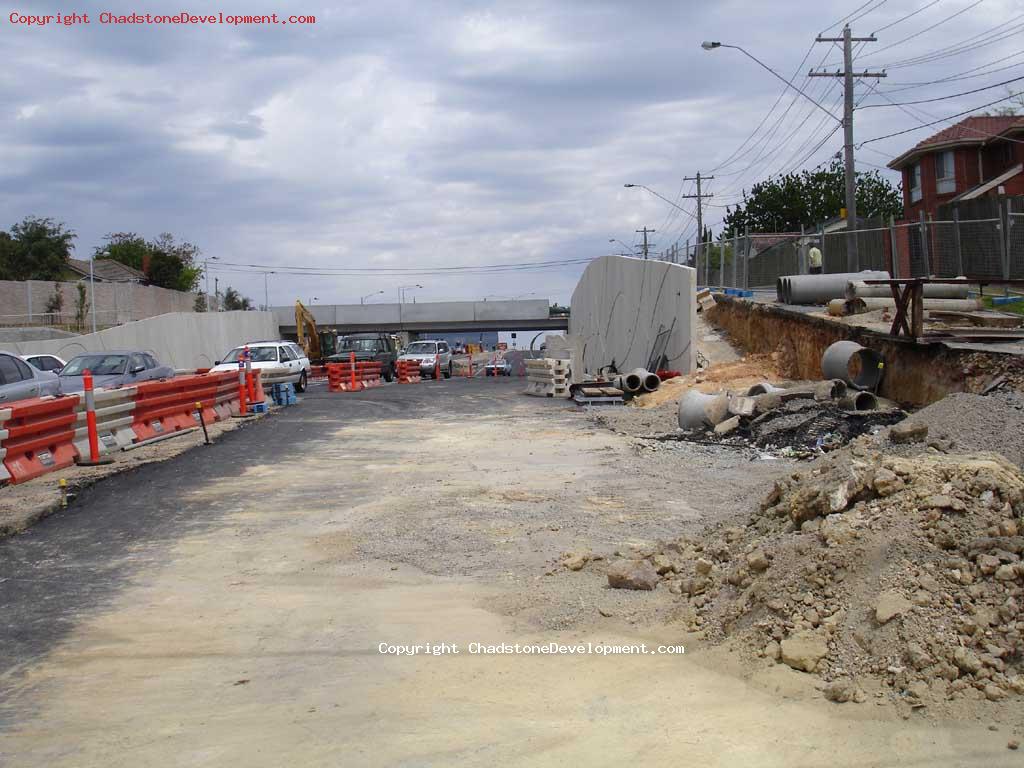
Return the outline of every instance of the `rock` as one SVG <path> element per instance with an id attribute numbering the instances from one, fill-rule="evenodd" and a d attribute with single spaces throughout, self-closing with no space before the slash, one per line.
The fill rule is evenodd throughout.
<path id="1" fill-rule="evenodd" d="M 985 554 L 978 557 L 977 562 L 979 568 L 984 575 L 992 575 L 1000 565 L 1000 561 L 999 558 L 992 555 Z"/>
<path id="2" fill-rule="evenodd" d="M 696 561 L 695 569 L 698 574 L 705 575 L 709 574 L 713 567 L 713 563 L 705 558 L 701 558 Z"/>
<path id="3" fill-rule="evenodd" d="M 657 571 L 659 575 L 663 575 L 667 573 L 675 570 L 673 562 L 670 558 L 662 554 L 656 554 L 650 558 L 652 564 Z"/>
<path id="4" fill-rule="evenodd" d="M 585 554 L 573 553 L 569 553 L 562 561 L 562 565 L 569 570 L 574 571 L 579 571 L 585 566 L 589 559 L 589 556 Z"/>
<path id="5" fill-rule="evenodd" d="M 999 581 L 1014 581 L 1017 577 L 1017 565 L 1002 565 L 994 572 L 994 578 Z"/>
<path id="6" fill-rule="evenodd" d="M 781 648 L 779 643 L 773 640 L 766 645 L 763 652 L 765 657 L 777 662 L 780 660 L 781 654 Z"/>
<path id="7" fill-rule="evenodd" d="M 1019 742 L 1016 740 L 1010 740 L 1007 744 L 1007 748 L 1011 750 L 1015 750 L 1019 749 Z"/>
<path id="8" fill-rule="evenodd" d="M 612 564 L 607 575 L 609 586 L 618 589 L 644 590 L 649 591 L 655 589 L 659 581 L 659 575 L 653 566 L 646 560 L 619 560 Z"/>
<path id="9" fill-rule="evenodd" d="M 747 555 L 746 559 L 748 567 L 752 570 L 758 572 L 762 572 L 768 569 L 770 565 L 767 555 L 762 549 L 757 549 Z"/>
<path id="10" fill-rule="evenodd" d="M 848 482 L 843 482 L 833 488 L 827 493 L 827 497 L 830 511 L 834 513 L 845 510 L 849 503 L 850 497 L 850 488 Z"/>
<path id="11" fill-rule="evenodd" d="M 718 423 L 714 428 L 714 434 L 721 436 L 730 434 L 740 427 L 740 416 L 734 416 Z"/>
<path id="12" fill-rule="evenodd" d="M 598 607 L 598 611 L 600 615 L 607 618 L 609 617 L 613 617 L 614 613 L 610 610 L 602 607 Z"/>
<path id="13" fill-rule="evenodd" d="M 838 703 L 845 703 L 858 700 L 856 687 L 850 680 L 840 679 L 832 682 L 827 685 L 823 692 L 826 699 Z"/>
<path id="14" fill-rule="evenodd" d="M 889 438 L 891 442 L 900 444 L 907 443 L 920 442 L 924 441 L 928 434 L 928 425 L 905 420 L 891 427 L 889 434 Z"/>
<path id="15" fill-rule="evenodd" d="M 907 612 L 911 609 L 912 603 L 896 591 L 889 590 L 884 592 L 880 595 L 876 604 L 875 617 L 879 624 L 885 624 L 895 617 Z"/>
<path id="16" fill-rule="evenodd" d="M 931 657 L 919 643 L 913 642 L 907 644 L 906 658 L 910 665 L 916 670 L 920 671 L 931 665 L 933 661 Z"/>
<path id="17" fill-rule="evenodd" d="M 982 666 L 982 662 L 974 653 L 967 649 L 959 646 L 954 652 L 953 659 L 954 664 L 961 670 L 969 674 L 974 674 L 981 670 Z"/>
<path id="18" fill-rule="evenodd" d="M 827 656 L 828 648 L 825 637 L 817 632 L 804 630 L 795 633 L 781 642 L 781 655 L 782 661 L 792 668 L 800 671 L 813 672 L 821 660 Z"/>
<path id="19" fill-rule="evenodd" d="M 903 489 L 904 485 L 903 481 L 892 471 L 881 467 L 875 474 L 873 480 L 873 487 L 876 492 L 883 497 L 891 495 Z"/>
<path id="20" fill-rule="evenodd" d="M 1001 536 L 1012 537 L 1018 535 L 1018 526 L 1015 520 L 1010 519 L 1001 521 L 999 525 L 999 533 Z"/>
<path id="21" fill-rule="evenodd" d="M 934 494 L 925 498 L 920 504 L 920 508 L 925 509 L 951 509 L 957 512 L 962 512 L 966 510 L 966 506 L 962 501 L 943 494 Z"/>
<path id="22" fill-rule="evenodd" d="M 1007 697 L 1007 692 L 1003 689 L 993 684 L 990 684 L 985 686 L 983 691 L 987 700 L 992 701 L 1000 701 Z"/>

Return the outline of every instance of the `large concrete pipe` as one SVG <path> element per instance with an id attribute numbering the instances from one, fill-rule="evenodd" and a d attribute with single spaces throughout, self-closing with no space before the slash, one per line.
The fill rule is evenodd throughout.
<path id="1" fill-rule="evenodd" d="M 839 400 L 839 405 L 843 410 L 860 412 L 877 410 L 879 405 L 878 400 L 871 392 L 861 391 L 854 394 L 849 395 Z"/>
<path id="2" fill-rule="evenodd" d="M 627 393 L 635 394 L 641 391 L 643 387 L 643 380 L 634 372 L 620 375 L 613 380 L 615 386 Z"/>
<path id="3" fill-rule="evenodd" d="M 869 285 L 861 280 L 855 280 L 847 283 L 845 294 L 845 298 L 882 298 L 892 300 L 892 293 L 889 285 Z M 968 286 L 964 284 L 957 285 L 953 284 L 925 283 L 922 287 L 924 299 L 968 299 Z"/>
<path id="4" fill-rule="evenodd" d="M 636 368 L 629 375 L 637 376 L 639 378 L 641 389 L 646 392 L 652 392 L 657 391 L 661 384 L 661 380 L 657 375 L 642 368 Z"/>
<path id="5" fill-rule="evenodd" d="M 896 304 L 892 298 L 872 297 L 857 297 L 844 299 L 836 299 L 829 302 L 828 307 L 829 314 L 838 316 L 851 315 L 886 309 L 895 311 Z M 925 298 L 922 303 L 923 310 L 967 312 L 977 311 L 985 308 L 983 302 L 977 298 L 952 299 L 936 298 Z"/>
<path id="6" fill-rule="evenodd" d="M 681 429 L 694 429 L 704 426 L 715 426 L 728 416 L 728 395 L 724 394 L 712 395 L 706 394 L 692 388 L 684 394 L 679 403 L 678 416 L 678 422 Z"/>
<path id="7" fill-rule="evenodd" d="M 876 388 L 881 378 L 881 366 L 884 362 L 883 356 L 850 340 L 840 340 L 829 346 L 823 354 L 821 365 L 824 376 L 829 379 L 839 379 L 855 389 L 872 390 Z"/>
<path id="8" fill-rule="evenodd" d="M 776 286 L 777 302 L 781 303 L 785 303 L 785 296 L 784 292 L 783 279 L 780 277 L 776 279 Z"/>
<path id="9" fill-rule="evenodd" d="M 835 298 L 844 298 L 847 284 L 852 281 L 861 281 L 871 279 L 889 279 L 889 273 L 880 271 L 864 271 L 857 273 L 844 273 L 813 275 L 796 275 L 783 277 L 784 284 L 788 281 L 789 288 L 787 298 L 787 304 L 823 304 Z"/>

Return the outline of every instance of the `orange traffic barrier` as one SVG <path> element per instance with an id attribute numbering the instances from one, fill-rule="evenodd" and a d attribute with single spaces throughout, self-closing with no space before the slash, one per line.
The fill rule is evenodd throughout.
<path id="1" fill-rule="evenodd" d="M 337 392 L 359 391 L 366 388 L 381 385 L 381 363 L 376 361 L 359 362 L 352 361 L 344 363 L 327 363 L 329 391 Z"/>
<path id="2" fill-rule="evenodd" d="M 418 360 L 398 360 L 396 370 L 398 383 L 402 384 L 417 383 L 422 381 L 420 365 Z"/>
<path id="3" fill-rule="evenodd" d="M 312 365 L 308 377 L 308 381 L 322 381 L 327 380 L 328 375 L 326 366 L 322 365 Z"/>
<path id="4" fill-rule="evenodd" d="M 195 427 L 198 423 L 195 414 L 197 402 L 201 404 L 205 415 L 209 415 L 217 404 L 220 382 L 218 377 L 207 375 L 188 375 L 166 380 L 145 382 L 136 386 L 136 406 L 133 412 L 133 430 L 136 435 L 135 444 L 156 437 Z M 244 390 L 244 386 L 239 386 L 239 397 Z"/>
<path id="5" fill-rule="evenodd" d="M 3 457 L 4 474 L 11 483 L 24 482 L 52 471 L 70 466 L 74 463 L 76 452 L 73 442 L 75 433 L 76 409 L 80 398 L 76 396 L 33 398 L 12 402 L 0 411 L 0 453 Z"/>

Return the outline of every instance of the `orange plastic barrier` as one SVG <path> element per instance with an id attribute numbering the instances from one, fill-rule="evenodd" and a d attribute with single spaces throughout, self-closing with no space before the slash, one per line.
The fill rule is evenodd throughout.
<path id="1" fill-rule="evenodd" d="M 326 366 L 322 365 L 312 365 L 308 377 L 308 381 L 320 381 L 327 380 L 328 374 Z"/>
<path id="2" fill-rule="evenodd" d="M 422 380 L 421 373 L 420 364 L 418 360 L 398 360 L 396 370 L 398 383 L 403 384 L 417 383 Z"/>
<path id="3" fill-rule="evenodd" d="M 3 464 L 10 483 L 20 483 L 73 464 L 77 452 L 73 444 L 79 397 L 75 396 L 34 398 L 12 402 L 0 411 L 0 453 L 3 457 Z"/>
<path id="4" fill-rule="evenodd" d="M 137 385 L 136 400 L 132 427 L 136 434 L 136 443 L 196 426 L 198 422 L 195 414 L 197 402 L 202 405 L 204 418 L 211 422 L 220 418 L 225 418 L 224 406 L 233 403 L 237 412 L 238 389 L 236 372 L 182 376 L 162 381 L 145 382 Z M 254 371 L 254 377 L 258 382 L 258 372 Z"/>
<path id="5" fill-rule="evenodd" d="M 367 388 L 381 385 L 381 362 L 329 363 L 326 366 L 328 373 L 328 384 L 330 392 L 339 392 L 358 391 Z"/>

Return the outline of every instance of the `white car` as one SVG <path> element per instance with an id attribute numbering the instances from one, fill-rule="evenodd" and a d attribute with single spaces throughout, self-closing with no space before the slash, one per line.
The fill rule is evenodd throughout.
<path id="1" fill-rule="evenodd" d="M 211 368 L 211 372 L 237 371 L 239 358 L 247 346 L 249 350 L 252 369 L 287 368 L 293 373 L 283 381 L 294 384 L 296 391 L 301 392 L 305 391 L 311 371 L 311 363 L 303 350 L 295 342 L 285 341 L 257 341 L 234 348 Z"/>
<path id="2" fill-rule="evenodd" d="M 48 354 L 34 354 L 22 356 L 23 359 L 38 370 L 59 373 L 66 365 L 66 361 L 56 355 Z"/>
<path id="3" fill-rule="evenodd" d="M 445 378 L 451 378 L 453 370 L 453 362 L 451 349 L 447 342 L 440 340 L 419 340 L 411 343 L 399 358 L 400 361 L 419 361 L 422 377 L 435 377 L 438 367 Z"/>

